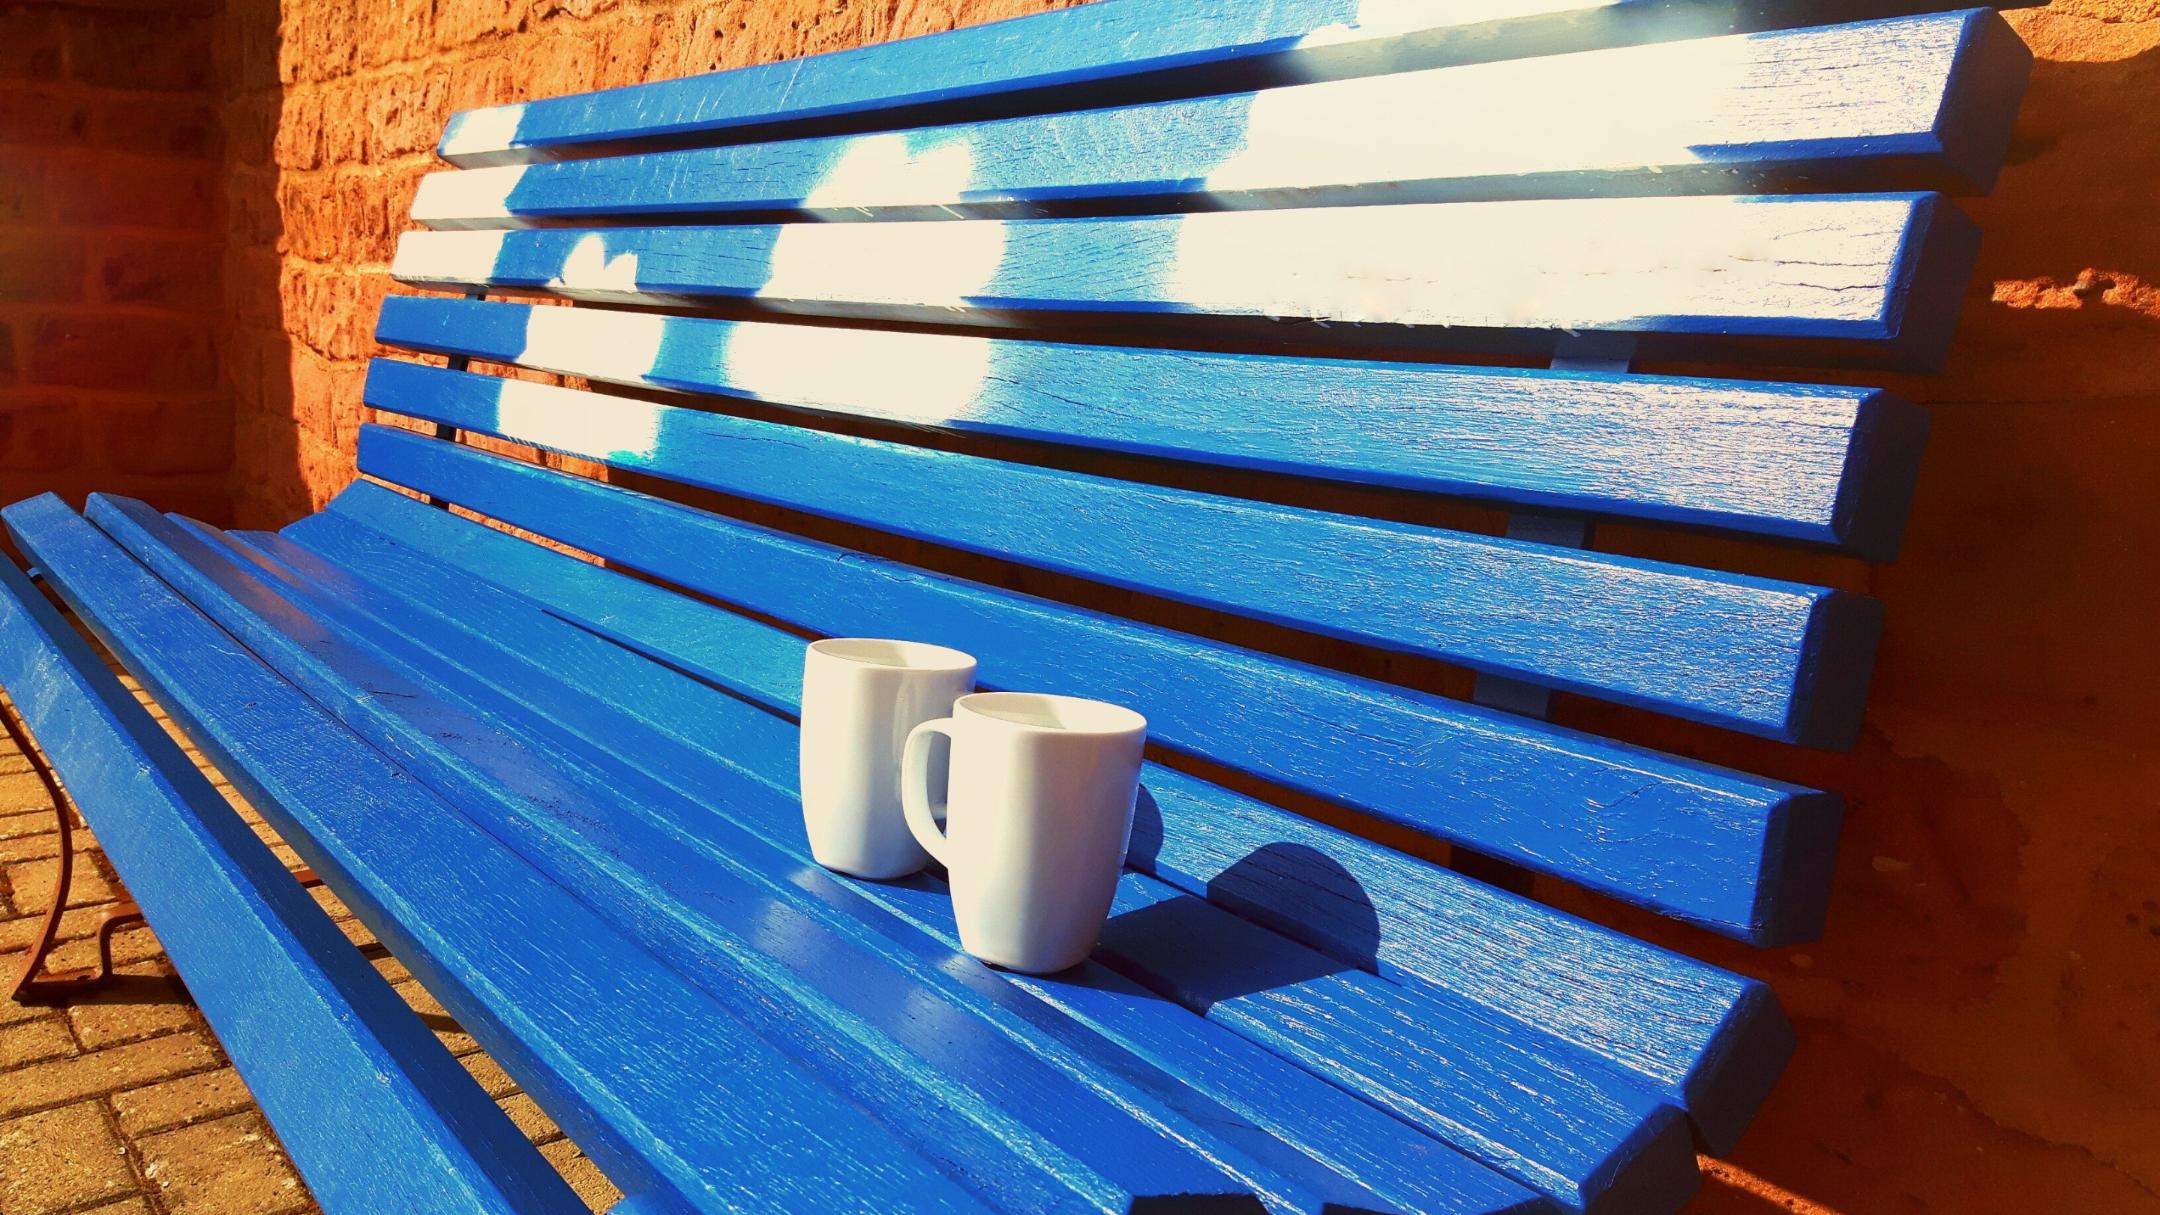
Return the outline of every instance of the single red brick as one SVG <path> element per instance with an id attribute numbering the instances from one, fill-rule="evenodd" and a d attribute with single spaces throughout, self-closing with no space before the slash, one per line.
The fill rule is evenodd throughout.
<path id="1" fill-rule="evenodd" d="M 215 397 L 194 401 L 163 401 L 145 404 L 107 404 L 90 411 L 89 424 L 104 462 L 114 470 L 130 473 L 158 474 L 223 472 L 233 463 L 233 419 L 230 398 Z"/>
<path id="2" fill-rule="evenodd" d="M 8 11 L 6 37 L 0 37 L 0 79 L 17 80 L 54 80 L 63 74 L 65 62 L 65 35 L 55 13 L 15 7 Z"/>
<path id="3" fill-rule="evenodd" d="M 82 450 L 82 429 L 78 409 L 73 401 L 55 400 L 24 402 L 11 396 L 0 400 L 0 470 L 15 472 L 44 472 L 79 464 Z"/>
<path id="4" fill-rule="evenodd" d="M 158 304 L 193 310 L 210 310 L 222 304 L 222 249 L 206 241 L 144 238 L 116 238 L 102 249 L 96 277 L 103 298 L 110 302 Z"/>
<path id="5" fill-rule="evenodd" d="M 0 300 L 73 303 L 82 299 L 85 261 L 82 239 L 75 234 L 19 229 L 0 230 Z"/>
<path id="6" fill-rule="evenodd" d="M 16 87 L 0 87 L 0 144 L 25 145 L 65 145 L 82 143 L 86 139 L 89 126 L 89 107 L 84 103 L 43 89 Z"/>
<path id="7" fill-rule="evenodd" d="M 70 315 L 44 318 L 34 327 L 28 349 L 28 377 L 33 383 L 104 389 L 136 389 L 148 392 L 206 390 L 214 386 L 216 375 L 210 327 L 207 322 L 165 317 Z"/>
<path id="8" fill-rule="evenodd" d="M 83 83 L 119 89 L 182 92 L 206 91 L 213 81 L 212 23 L 203 15 L 154 13 L 138 9 L 86 10 L 68 12 L 69 74 Z"/>
<path id="9" fill-rule="evenodd" d="M 171 99 L 147 99 L 127 97 L 108 100 L 96 105 L 91 122 L 92 141 L 100 146 L 122 151 L 193 158 L 207 158 L 217 152 L 219 126 L 217 113 L 206 105 L 177 104 Z"/>

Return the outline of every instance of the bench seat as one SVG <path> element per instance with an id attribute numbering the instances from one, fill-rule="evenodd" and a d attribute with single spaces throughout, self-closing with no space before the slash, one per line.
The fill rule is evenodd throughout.
<path id="1" fill-rule="evenodd" d="M 625 1192 L 624 1215 L 747 1210 L 1675 1212 L 1699 1185 L 1697 1152 L 1732 1148 L 1793 1053 L 1793 1030 L 1764 984 L 1557 909 L 1537 897 L 1553 881 L 1762 948 L 1812 939 L 1825 919 L 1840 811 L 1835 795 L 1547 721 L 1556 694 L 1788 744 L 1842 749 L 1857 737 L 1882 610 L 1857 590 L 1599 550 L 1595 520 L 1683 527 L 1866 561 L 1894 556 L 1925 440 L 1925 412 L 1874 387 L 1815 383 L 1944 359 L 1978 232 L 1943 193 L 1986 190 L 2002 159 L 2030 55 L 1997 13 L 1887 0 L 1486 5 L 1110 0 L 924 40 L 455 117 L 392 272 L 428 294 L 385 301 L 351 486 L 280 531 L 226 530 L 111 495 L 16 502 L 0 518 L 44 584 L 0 579 L 0 679 L 69 783 L 328 1210 L 560 1210 L 568 1192 L 191 768 L 43 597 L 49 590 L 143 684 L 332 889 Z M 961 955 L 942 873 L 862 883 L 816 867 L 801 829 L 795 729 L 808 638 L 903 636 L 976 654 L 984 688 L 1056 690 L 1135 706 L 1152 742 L 1114 912 L 1089 963 L 1052 977 L 992 972 Z M 320 1102 L 280 1076 L 318 1041 L 355 1085 L 377 1070 L 380 1139 L 358 1144 L 315 1125 Z"/>

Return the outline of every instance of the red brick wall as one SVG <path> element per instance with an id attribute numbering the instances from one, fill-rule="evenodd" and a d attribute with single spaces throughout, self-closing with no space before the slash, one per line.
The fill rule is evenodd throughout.
<path id="1" fill-rule="evenodd" d="M 68 2 L 0 5 L 0 501 L 51 488 L 77 500 L 90 489 L 118 490 L 219 519 L 227 515 L 234 418 L 219 379 L 214 327 L 222 299 L 216 174 L 220 143 L 211 52 L 218 23 L 205 5 L 151 2 L 118 7 Z"/>
<path id="2" fill-rule="evenodd" d="M 2160 561 L 2149 523 L 2160 510 L 2160 232 L 2150 200 L 2160 177 L 2160 4 L 2153 0 L 2065 0 L 2012 16 L 2040 57 L 2010 166 L 1995 197 L 1968 203 L 1988 235 L 1951 371 L 1896 386 L 1935 407 L 1936 430 L 1906 553 L 1887 568 L 1635 528 L 1607 528 L 1602 546 L 1868 589 L 1886 599 L 1890 619 L 1865 741 L 1852 756 L 1818 756 L 1575 702 L 1561 707 L 1568 721 L 1845 792 L 1852 803 L 1827 936 L 1814 945 L 1759 954 L 1576 898 L 1582 910 L 1770 980 L 1797 1019 L 1803 1046 L 1779 1093 L 1731 1162 L 1717 1165 L 1700 1208 L 1724 1212 L 2160 1212 L 2160 809 L 2157 804 L 2160 663 L 2149 624 Z M 232 510 L 246 524 L 276 525 L 318 504 L 349 480 L 367 335 L 396 232 L 449 110 L 800 55 L 1034 10 L 1062 0 L 416 0 L 232 2 L 221 21 L 223 295 L 215 345 L 239 435 Z M 97 439 L 66 408 L 17 425 L 9 448 L 62 469 L 95 469 Z M 30 320 L 104 299 L 103 279 L 85 263 L 80 305 L 4 303 L 20 380 Z M 0 34 L 8 76 L 65 74 L 66 53 Z M 92 19 L 49 5 L 0 11 L 34 32 Z M 49 132 L 67 163 L 108 163 L 91 133 Z M 128 304 L 143 322 L 188 327 L 181 304 Z M 114 388 L 54 387 L 53 401 L 110 403 Z M 84 359 L 78 378 L 121 364 Z"/>

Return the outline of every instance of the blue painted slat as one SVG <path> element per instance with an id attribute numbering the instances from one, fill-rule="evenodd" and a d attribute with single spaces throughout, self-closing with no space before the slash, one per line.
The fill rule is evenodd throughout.
<path id="1" fill-rule="evenodd" d="M 408 349 L 520 365 L 607 382 L 754 398 L 776 404 L 1238 467 L 1505 501 L 1515 505 L 1730 528 L 1848 548 L 1879 560 L 1895 553 L 1926 427 L 1925 412 L 1876 389 L 1845 386 L 1394 363 L 1122 348 L 393 295 L 383 302 L 376 338 Z"/>
<path id="2" fill-rule="evenodd" d="M 1973 223 L 1935 194 L 1616 198 L 1309 208 L 1095 219 L 900 221 L 882 223 L 410 232 L 401 237 L 391 272 L 403 282 L 439 287 L 529 290 L 600 301 L 701 304 L 730 301 L 776 311 L 983 324 L 1024 324 L 1059 318 L 1122 329 L 1179 316 L 1249 328 L 1283 320 L 1349 327 L 1343 339 L 1550 351 L 1565 332 L 1634 334 L 1645 357 L 1700 355 L 1880 362 L 1926 368 L 1941 362 L 1978 247 Z M 1297 334 L 1316 341 L 1332 335 L 1307 323 Z"/>
<path id="3" fill-rule="evenodd" d="M 1823 794 L 1671 758 L 1369 681 L 1350 679 L 1201 638 L 946 579 L 724 521 L 715 516 L 458 448 L 362 432 L 362 469 L 702 591 L 835 634 L 861 633 L 849 621 L 906 622 L 908 634 L 1001 655 L 1017 675 L 1039 684 L 1143 706 L 1158 741 L 1675 915 L 1746 937 L 1818 930 L 1839 817 L 1835 801 Z"/>
<path id="4" fill-rule="evenodd" d="M 322 707 L 275 675 L 89 524 L 49 497 L 6 509 L 7 526 L 71 604 L 293 845 L 561 1125 L 626 1189 L 693 1210 L 739 1210 L 748 1201 L 801 1210 L 840 1192 L 920 1209 L 982 1210 L 969 1195 L 680 979 L 328 716 Z"/>
<path id="5" fill-rule="evenodd" d="M 1332 955 L 1409 984 L 1430 983 L 1566 1039 L 1642 1077 L 1688 1109 L 1708 1143 L 1730 1146 L 1791 1050 L 1790 1030 L 1763 986 L 1592 925 L 1153 763 L 1144 777 L 1151 796 L 1136 828 L 1132 864 L 1188 891 L 1216 899 Z M 800 661 L 765 626 L 423 506 L 363 482 L 288 531 L 296 541 L 345 560 L 392 563 L 376 580 L 384 585 L 425 585 L 431 574 L 405 557 L 406 545 L 450 567 L 461 585 L 497 581 L 564 619 L 787 714 L 799 697 Z M 1135 653 L 1099 652 L 1083 626 L 1038 619 L 1032 633 L 1023 624 L 1039 603 L 986 595 L 1015 609 L 1003 617 L 954 594 L 879 594 L 875 575 L 899 573 L 871 559 L 814 560 L 828 549 L 767 535 L 765 552 L 720 530 L 701 539 L 721 571 L 749 566 L 766 572 L 749 580 L 678 569 L 706 592 L 749 601 L 824 632 L 923 631 L 969 646 L 982 658 L 986 686 L 1048 686 L 1145 706 L 1157 731 L 1180 716 L 1174 694 L 1216 681 L 1179 665 L 1191 640 L 1158 633 L 1164 643 Z M 1322 701 L 1303 722 L 1343 717 L 1356 746 L 1317 739 L 1318 754 L 1362 754 L 1373 740 L 1406 733 L 1403 721 L 1360 720 L 1358 700 Z M 1259 706 L 1312 697 L 1314 688 L 1239 680 L 1229 689 L 1240 704 Z M 1641 785 L 1639 768 L 1627 786 L 1670 821 L 1688 822 L 1706 811 Z M 1500 787 L 1534 780 L 1540 764 L 1564 774 L 1565 754 L 1533 754 L 1521 776 L 1467 773 L 1476 784 Z M 1148 671 L 1160 679 L 1112 687 L 1073 682 L 1076 670 Z M 603 515 L 593 534 L 635 538 L 635 521 Z M 1271 733 L 1248 712 L 1237 728 L 1266 746 Z M 1614 824 L 1616 835 L 1658 830 L 1648 819 Z M 1720 837 L 1674 847 L 1690 857 Z M 1443 783 L 1427 792 L 1430 801 L 1461 791 Z M 715 751 L 736 754 L 737 744 L 716 738 Z"/>
<path id="6" fill-rule="evenodd" d="M 743 1021 L 934 1161 L 1010 1209 L 1123 1208 L 1180 1195 L 1225 1198 L 1250 1192 L 1230 1166 L 1052 1071 L 973 1018 L 926 996 L 924 980 L 949 954 L 910 964 L 866 949 L 772 892 L 785 886 L 801 862 L 776 863 L 763 884 L 739 848 L 693 848 L 683 837 L 729 836 L 713 815 L 732 795 L 708 783 L 695 801 L 670 792 L 639 768 L 621 766 L 620 739 L 604 772 L 564 736 L 520 737 L 514 722 L 471 703 L 382 649 L 380 637 L 354 640 L 212 546 L 135 501 L 98 496 L 89 506 L 92 520 L 352 729 L 458 805 L 475 822 Z M 1288 1203 L 1288 1209 L 1316 1209 L 1339 1193 Z"/>
<path id="7" fill-rule="evenodd" d="M 1381 648 L 1427 655 L 1470 667 L 1781 739 L 1842 748 L 1855 737 L 1881 613 L 1874 601 L 1824 588 L 1173 489 L 390 360 L 374 361 L 364 399 L 376 408 L 534 445 L 719 491 Z M 378 428 L 362 432 L 362 471 L 381 470 L 418 442 L 409 432 Z"/>
<path id="8" fill-rule="evenodd" d="M 428 672 L 469 674 L 554 723 L 594 723 L 676 791 L 719 805 L 760 841 L 791 856 L 793 884 L 822 892 L 799 829 L 792 773 L 793 726 L 667 666 L 650 662 L 521 596 L 351 524 L 311 531 L 312 545 L 271 534 L 232 535 L 317 612 L 350 621 L 352 611 L 424 644 Z M 1467 1178 L 1450 1159 L 1430 1159 L 1437 1147 L 1339 1090 L 1317 1082 L 1232 1036 L 1206 1031 L 1183 1010 L 1134 992 L 1109 972 L 1093 964 L 1043 983 L 1007 976 L 1164 1070 L 1174 1080 L 1166 1087 L 1146 1086 L 1152 1100 L 1175 1100 L 1187 1087 L 1199 1090 L 1234 1115 L 1227 1123 L 1216 1109 L 1210 1124 L 1232 1129 L 1248 1124 L 1413 1209 L 1485 1209 L 1528 1200 L 1475 1172 Z M 943 882 L 929 875 L 906 883 L 846 884 L 858 895 L 953 949 L 958 945 Z M 759 674 L 800 667 L 800 639 L 708 607 L 701 637 L 737 636 L 740 667 Z M 1025 1031 L 1027 1041 L 1051 1030 L 1107 1085 L 1147 1080 L 1146 1075 L 1035 1017 Z M 955 999 L 969 996 L 952 985 L 979 972 L 942 966 L 922 976 L 926 986 Z M 879 928 L 885 918 L 832 900 L 865 928 Z"/>
<path id="9" fill-rule="evenodd" d="M 1147 973 L 1165 992 L 1254 1037 L 1557 1196 L 1570 1206 L 1619 1211 L 1668 1207 L 1692 1188 L 1694 1171 L 1684 1132 L 1640 1086 L 1581 1050 L 1455 997 L 1409 992 L 1253 928 L 1211 926 L 1210 917 L 1232 918 L 1144 877 L 1127 878 L 1150 902 L 1180 902 L 1180 924 L 1159 927 L 1169 940 L 1235 942 L 1236 948 L 1156 951 Z M 492 723 L 547 732 L 573 749 L 581 739 L 603 759 L 638 755 L 637 772 L 616 774 L 612 787 L 640 807 L 658 807 L 665 798 L 637 791 L 646 775 L 669 779 L 684 796 L 719 806 L 787 852 L 780 878 L 805 863 L 792 773 L 796 742 L 784 727 L 759 739 L 734 730 L 701 763 L 680 754 L 681 743 L 616 703 L 688 721 L 717 713 L 756 717 L 759 711 L 713 692 L 680 704 L 695 684 L 673 675 L 678 692 L 656 705 L 614 677 L 635 658 L 592 635 L 567 636 L 562 625 L 535 628 L 531 610 L 493 618 L 464 641 L 438 649 L 395 640 L 400 627 L 412 637 L 441 635 L 446 624 L 385 603 L 391 592 L 357 585 L 303 556 L 295 559 L 326 575 L 319 588 L 287 584 L 308 608 L 385 648 L 403 650 L 402 669 L 458 694 L 452 665 L 499 694 L 471 702 Z M 727 791 L 715 764 L 748 768 L 766 787 Z M 801 641 L 768 628 L 765 652 L 799 656 Z M 469 579 L 438 584 L 434 594 L 469 603 Z M 757 845 L 712 840 L 738 864 Z M 350 606 L 362 601 L 390 619 L 357 620 Z M 1428 1037 L 1404 1041 L 1399 1026 L 1423 1025 Z M 1232 998 L 1224 984 L 1253 985 L 1251 994 Z M 548 660 L 520 662 L 506 651 L 515 648 Z M 653 865 L 652 848 L 639 848 L 640 864 Z"/>
<path id="10" fill-rule="evenodd" d="M 111 672 L 12 563 L 0 559 L 0 682 L 98 835 L 98 840 L 188 983 L 188 988 L 319 1202 L 328 1211 L 579 1213 L 585 1209 L 557 1174 L 330 920 Z"/>
<path id="11" fill-rule="evenodd" d="M 339 629 L 144 508 L 102 499 L 92 513 L 136 553 L 262 652 L 277 654 L 308 687 L 350 709 L 344 719 L 431 779 L 452 780 L 465 763 L 478 769 L 460 791 L 506 809 L 505 837 L 656 952 L 701 962 L 692 969 L 749 969 L 749 977 L 721 973 L 707 989 L 770 1007 L 779 993 L 807 1000 L 807 985 L 848 1008 L 859 1049 L 879 1050 L 859 1021 L 879 1023 L 922 1057 L 937 1090 L 929 1109 L 958 1112 L 976 1089 L 986 1119 L 1050 1124 L 1031 1156 L 1066 1147 L 1059 1173 L 1077 1183 L 1085 1171 L 1125 1176 L 1129 1201 L 1210 1192 L 1206 1179 L 1089 1117 L 1086 1103 L 1037 1068 L 1021 1067 L 979 1021 L 923 997 L 952 957 L 941 949 L 894 974 L 835 938 L 851 921 L 812 922 L 800 907 L 744 895 L 741 879 L 784 890 L 805 862 L 800 852 L 759 862 L 770 847 L 711 820 L 714 807 L 736 812 L 746 794 L 715 784 L 710 771 L 688 781 L 696 793 L 670 793 L 644 765 L 650 733 L 623 734 L 591 697 L 562 695 L 560 681 L 467 651 L 453 658 L 401 642 L 338 608 Z M 1673 1208 L 1695 1183 L 1692 1155 L 1675 1113 L 1633 1085 L 1568 1064 L 1426 1004 L 1406 1013 L 1388 987 L 1367 975 L 1363 990 L 1280 994 L 1288 1006 L 1257 1018 L 1288 1037 L 1310 1037 L 1301 1024 L 1326 1024 L 1334 1075 L 1577 1209 L 1617 1210 L 1647 1191 L 1657 1209 Z M 1338 1194 L 1300 1194 L 1261 1184 L 1296 1209 L 1359 1204 Z M 766 796 L 762 817 L 792 827 L 798 811 L 790 788 Z M 883 1073 L 848 1091 L 875 1108 L 899 1094 Z M 1433 1040 L 1401 1041 L 1390 1027 L 1422 1018 L 1432 1022 Z M 759 758 L 784 768 L 796 749 L 784 730 Z M 809 1024 L 797 1049 L 831 1041 L 835 1025 Z M 692 912 L 704 933 L 667 930 L 672 916 Z M 440 673 L 444 661 L 464 663 L 471 683 Z M 525 790 L 537 812 L 512 808 L 510 790 Z M 981 1146 L 956 1155 L 987 1172 Z M 524 707 L 511 688 L 545 699 Z M 700 850 L 680 839 L 687 833 L 708 843 Z"/>
<path id="12" fill-rule="evenodd" d="M 1455 63 L 1550 55 L 1596 47 L 1928 11 L 1954 6 L 1922 0 L 1746 0 L 1730 4 L 1688 0 L 1573 0 L 1502 6 L 1394 4 L 1379 12 L 1363 0 L 1277 0 L 1269 4 L 1230 5 L 1214 0 L 1113 0 L 926 37 L 701 76 L 461 113 L 453 118 L 439 148 L 446 160 L 467 165 L 515 163 L 587 154 L 613 143 L 676 145 L 831 130 L 866 130 L 1004 114 L 1035 113 L 1161 96 L 1180 96 Z"/>
<path id="13" fill-rule="evenodd" d="M 825 219 L 1023 216 L 1102 208 L 1147 211 L 1769 190 L 1801 180 L 1814 189 L 1943 188 L 1984 192 L 1994 182 L 2029 69 L 2031 54 L 1997 12 L 1982 10 L 1660 44 L 922 130 L 446 172 L 422 179 L 412 217 L 435 229 L 526 227 L 544 221 L 798 213 Z M 1479 113 L 1477 123 L 1419 122 L 1420 116 Z M 1595 106 L 1554 106 L 1551 97 L 1591 95 Z"/>

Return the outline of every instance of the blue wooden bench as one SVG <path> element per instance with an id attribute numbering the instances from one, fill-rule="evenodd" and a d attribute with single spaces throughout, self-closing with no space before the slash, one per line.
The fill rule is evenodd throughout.
<path id="1" fill-rule="evenodd" d="M 1553 0 L 1511 5 L 1111 0 L 1055 13 L 809 60 L 457 115 L 393 268 L 418 294 L 385 302 L 354 486 L 279 533 L 229 532 L 106 495 L 79 514 L 48 494 L 3 511 L 37 578 L 142 682 L 308 863 L 629 1195 L 621 1210 L 1675 1211 L 1697 1186 L 1697 1149 L 1730 1149 L 1791 1053 L 1791 1030 L 1763 985 L 1544 905 L 1532 880 L 1558 882 L 1762 947 L 1807 940 L 1822 924 L 1840 810 L 1833 795 L 1549 724 L 1556 690 L 1807 747 L 1852 743 L 1880 622 L 1876 603 L 1843 590 L 1590 550 L 1594 519 L 1678 526 L 1877 560 L 1894 554 L 1926 427 L 1922 411 L 1874 388 L 1816 383 L 1800 367 L 1928 369 L 1944 359 L 1977 234 L 1943 192 L 1984 191 L 2002 159 L 2030 56 L 1994 10 L 1931 12 L 1924 0 Z M 575 1211 L 577 1201 L 135 703 L 44 592 L 0 568 L 0 679 L 328 1210 Z M 984 683 L 1110 698 L 1147 714 L 1156 748 L 1114 917 L 1089 965 L 1048 979 L 994 973 L 959 956 L 940 878 L 856 883 L 810 865 L 794 794 L 794 725 L 805 636 L 915 637 L 977 653 Z M 1747 377 L 1634 373 L 1639 358 Z"/>

